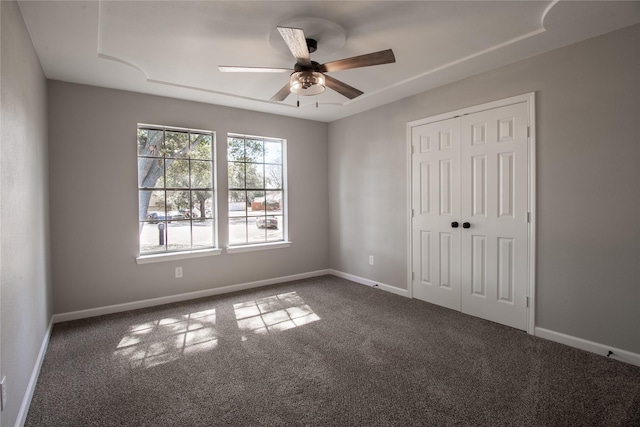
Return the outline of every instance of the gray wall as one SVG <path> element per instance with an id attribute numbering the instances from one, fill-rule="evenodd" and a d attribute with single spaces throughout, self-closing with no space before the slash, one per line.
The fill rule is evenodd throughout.
<path id="1" fill-rule="evenodd" d="M 537 155 L 537 326 L 630 351 L 640 354 L 640 105 L 640 26 L 636 25 L 529 59 L 332 123 L 329 127 L 330 268 L 407 289 L 407 205 L 406 122 L 527 92 L 536 91 Z M 368 266 L 368 254 L 376 255 L 376 266 Z"/>
<path id="2" fill-rule="evenodd" d="M 0 206 L 0 259 L 1 331 L 0 372 L 7 377 L 8 407 L 2 412 L 0 424 L 8 426 L 15 424 L 23 398 L 52 314 L 49 256 L 48 194 L 47 187 L 47 140 L 46 81 L 25 26 L 18 5 L 14 2 L 1 1 L 0 5 L 1 21 L 1 65 L 0 69 L 1 91 Z"/>
<path id="3" fill-rule="evenodd" d="M 328 236 L 327 124 L 180 100 L 54 81 L 49 81 L 49 117 L 52 262 L 54 290 L 54 313 L 62 313 L 184 293 L 326 269 L 329 265 Z M 136 123 L 144 123 L 212 130 L 217 134 L 218 171 L 217 175 L 221 247 L 227 245 L 226 178 L 226 133 L 231 132 L 285 138 L 288 144 L 289 236 L 294 244 L 289 248 L 234 254 L 142 265 L 136 265 L 135 258 L 138 253 Z M 184 278 L 174 279 L 175 266 L 183 266 Z"/>

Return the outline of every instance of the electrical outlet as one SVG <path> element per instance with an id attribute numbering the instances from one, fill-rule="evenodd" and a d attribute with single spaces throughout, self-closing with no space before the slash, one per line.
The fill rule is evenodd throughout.
<path id="1" fill-rule="evenodd" d="M 373 255 L 369 255 L 369 265 L 374 265 L 374 257 Z"/>
<path id="2" fill-rule="evenodd" d="M 3 376 L 0 382 L 1 394 L 0 410 L 4 410 L 6 406 L 7 394 L 7 392 L 6 377 Z"/>
<path id="3" fill-rule="evenodd" d="M 176 267 L 175 270 L 175 277 L 178 278 L 182 278 L 183 276 L 183 271 L 182 267 Z"/>

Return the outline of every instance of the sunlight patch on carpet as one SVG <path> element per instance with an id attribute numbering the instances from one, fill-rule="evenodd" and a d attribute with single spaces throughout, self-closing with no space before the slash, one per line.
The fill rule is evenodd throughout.
<path id="1" fill-rule="evenodd" d="M 216 319 L 216 309 L 211 309 L 187 314 L 177 317 L 170 317 L 131 326 L 127 334 L 120 340 L 113 355 L 117 359 L 124 360 L 128 362 L 132 368 L 148 368 L 176 360 L 186 354 L 191 354 L 215 349 L 218 344 L 219 334 L 215 327 Z"/>
<path id="2" fill-rule="evenodd" d="M 245 334 L 261 335 L 290 329 L 320 320 L 320 318 L 305 302 L 295 291 L 267 297 L 236 304 L 234 304 L 234 309 L 237 322 L 239 329 Z M 245 341 L 248 335 L 243 335 L 241 340 Z"/>
<path id="3" fill-rule="evenodd" d="M 242 342 L 247 341 L 251 336 L 262 335 L 288 330 L 320 320 L 320 318 L 302 298 L 294 291 L 234 304 L 232 313 L 227 311 L 227 316 L 234 315 L 235 326 L 230 328 L 231 317 L 225 323 L 216 318 L 226 310 L 217 312 L 215 308 L 182 315 L 176 315 L 133 325 L 129 327 L 127 332 L 119 341 L 113 354 L 114 359 L 126 363 L 131 368 L 149 368 L 171 362 L 185 356 L 213 350 L 217 348 L 222 337 L 226 339 L 234 338 Z"/>

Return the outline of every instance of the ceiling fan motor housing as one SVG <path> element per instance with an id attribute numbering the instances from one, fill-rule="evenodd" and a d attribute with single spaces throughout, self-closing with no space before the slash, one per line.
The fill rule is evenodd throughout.
<path id="1" fill-rule="evenodd" d="M 309 53 L 314 53 L 317 49 L 317 40 L 310 38 L 305 38 L 306 42 Z"/>

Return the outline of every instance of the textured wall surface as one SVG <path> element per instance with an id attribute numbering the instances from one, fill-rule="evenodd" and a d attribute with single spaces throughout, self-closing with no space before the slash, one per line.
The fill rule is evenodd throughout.
<path id="1" fill-rule="evenodd" d="M 1 12 L 1 65 L 0 69 L 1 89 L 0 208 L 0 247 L 1 343 L 0 372 L 7 380 L 7 407 L 2 413 L 2 425 L 13 426 L 20 415 L 20 408 L 52 314 L 49 244 L 47 157 L 46 81 L 17 4 L 3 0 L 0 4 Z"/>

